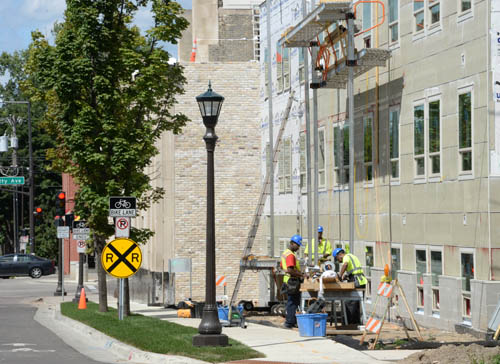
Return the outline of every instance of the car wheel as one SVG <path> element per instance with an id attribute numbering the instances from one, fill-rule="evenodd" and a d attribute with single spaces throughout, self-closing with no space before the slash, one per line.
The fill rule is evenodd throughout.
<path id="1" fill-rule="evenodd" d="M 279 316 L 286 317 L 286 305 L 284 304 L 279 304 L 277 308 L 276 309 L 277 312 Z"/>
<path id="2" fill-rule="evenodd" d="M 252 311 L 254 308 L 254 306 L 252 302 L 250 301 L 246 301 L 243 305 L 244 310 L 248 311 Z"/>
<path id="3" fill-rule="evenodd" d="M 41 268 L 37 267 L 33 267 L 30 271 L 29 274 L 32 278 L 36 279 L 41 277 L 43 273 Z"/>

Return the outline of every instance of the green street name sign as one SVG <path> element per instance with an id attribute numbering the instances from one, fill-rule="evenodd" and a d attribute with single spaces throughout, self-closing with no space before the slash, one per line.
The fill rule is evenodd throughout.
<path id="1" fill-rule="evenodd" d="M 25 178 L 23 177 L 0 177 L 0 185 L 24 185 L 25 183 Z"/>

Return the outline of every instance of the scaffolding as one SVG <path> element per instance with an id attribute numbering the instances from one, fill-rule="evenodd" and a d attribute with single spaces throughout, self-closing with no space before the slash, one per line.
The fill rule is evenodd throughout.
<path id="1" fill-rule="evenodd" d="M 317 125 L 317 88 L 343 89 L 347 87 L 348 113 L 350 130 L 349 137 L 349 170 L 354 171 L 354 137 L 355 133 L 354 122 L 354 79 L 376 67 L 385 66 L 387 61 L 390 57 L 390 51 L 381 49 L 365 48 L 359 51 L 355 48 L 354 37 L 363 33 L 364 31 L 356 33 L 355 18 L 356 6 L 360 3 L 370 3 L 383 4 L 378 1 L 361 1 L 355 4 L 350 1 L 340 1 L 328 2 L 324 0 L 295 26 L 288 29 L 279 41 L 279 45 L 290 48 L 299 47 L 310 47 L 313 62 L 312 69 L 313 78 L 310 86 L 313 90 L 313 113 L 315 117 L 314 124 Z M 349 178 L 349 242 L 351 251 L 354 252 L 354 178 Z M 339 58 L 335 49 L 337 43 L 343 56 Z M 322 32 L 327 34 L 322 45 L 319 37 Z M 384 19 L 382 17 L 382 22 L 365 31 L 372 29 L 382 24 Z M 316 205 L 318 191 L 314 190 Z M 317 239 L 315 239 L 315 251 L 317 251 Z"/>

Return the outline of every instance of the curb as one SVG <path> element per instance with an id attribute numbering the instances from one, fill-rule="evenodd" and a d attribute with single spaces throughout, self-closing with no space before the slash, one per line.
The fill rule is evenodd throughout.
<path id="1" fill-rule="evenodd" d="M 114 338 L 108 336 L 99 331 L 80 322 L 62 315 L 57 306 L 52 309 L 46 306 L 38 308 L 34 319 L 46 327 L 48 323 L 47 318 L 53 322 L 64 326 L 72 330 L 79 339 L 88 343 L 92 343 L 92 346 L 110 352 L 119 358 L 119 362 L 123 362 L 147 364 L 209 364 L 206 362 L 195 359 L 186 357 L 171 355 L 166 355 L 143 351 L 132 346 L 119 341 Z M 53 331 L 51 327 L 48 327 Z"/>

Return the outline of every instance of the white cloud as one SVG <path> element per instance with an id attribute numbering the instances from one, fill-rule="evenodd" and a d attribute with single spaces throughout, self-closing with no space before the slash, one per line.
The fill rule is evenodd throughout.
<path id="1" fill-rule="evenodd" d="M 21 7 L 21 13 L 30 19 L 34 20 L 43 21 L 49 21 L 53 22 L 57 19 L 62 19 L 64 11 L 66 8 L 66 0 L 24 0 L 23 4 Z"/>

